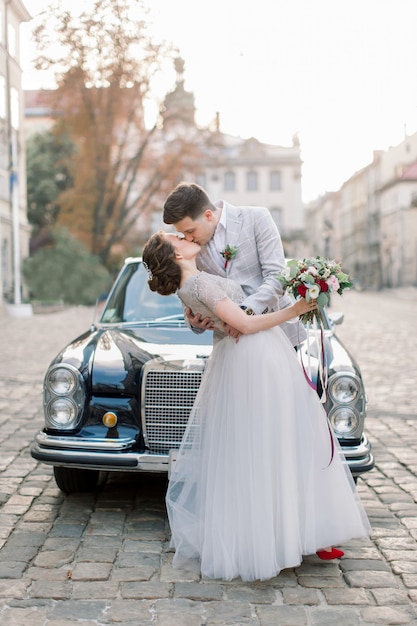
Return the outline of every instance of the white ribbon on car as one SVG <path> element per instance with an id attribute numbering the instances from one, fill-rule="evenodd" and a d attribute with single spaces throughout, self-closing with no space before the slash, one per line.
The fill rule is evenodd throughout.
<path id="1" fill-rule="evenodd" d="M 310 326 L 312 328 L 317 349 L 317 358 L 318 362 L 317 371 L 317 379 L 320 380 L 322 391 L 320 398 L 321 403 L 324 405 L 327 399 L 327 389 L 328 375 L 326 363 L 326 358 L 324 344 L 324 329 L 322 321 L 318 322 L 315 315 Z M 304 375 L 310 387 L 317 393 L 317 386 L 314 385 L 313 381 L 310 349 L 311 345 L 309 329 L 307 327 L 307 370 L 304 364 L 303 355 L 301 351 L 301 362 Z M 327 417 L 327 422 L 331 443 L 331 457 L 328 465 L 332 462 L 334 455 L 334 444 L 332 431 Z"/>

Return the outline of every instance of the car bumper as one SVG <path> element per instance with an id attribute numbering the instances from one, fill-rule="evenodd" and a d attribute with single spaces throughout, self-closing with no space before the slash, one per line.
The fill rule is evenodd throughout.
<path id="1" fill-rule="evenodd" d="M 31 456 L 35 459 L 49 465 L 106 471 L 120 471 L 169 472 L 169 456 L 164 454 L 152 454 L 148 452 L 136 452 L 129 449 L 135 444 L 135 440 L 80 440 L 74 437 L 60 437 L 48 435 L 40 431 L 36 436 L 35 440 L 31 447 Z"/>
<path id="2" fill-rule="evenodd" d="M 31 456 L 37 460 L 49 465 L 108 471 L 127 471 L 169 473 L 169 455 L 161 454 L 152 454 L 148 452 L 137 452 L 130 450 L 135 440 L 91 440 L 87 441 L 72 437 L 60 437 L 48 435 L 39 431 L 31 448 Z M 341 447 L 353 476 L 357 477 L 366 472 L 370 471 L 374 466 L 374 460 L 371 450 L 371 445 L 364 435 L 359 445 Z"/>
<path id="3" fill-rule="evenodd" d="M 364 434 L 359 444 L 352 446 L 340 444 L 352 474 L 355 478 L 373 469 L 375 462 L 372 453 L 372 446 Z"/>

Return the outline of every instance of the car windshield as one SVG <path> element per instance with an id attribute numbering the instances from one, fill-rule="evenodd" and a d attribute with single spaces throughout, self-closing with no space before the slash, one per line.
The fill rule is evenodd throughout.
<path id="1" fill-rule="evenodd" d="M 126 264 L 115 283 L 100 319 L 101 323 L 125 323 L 153 321 L 183 320 L 183 309 L 179 298 L 174 294 L 167 296 L 162 296 L 150 290 L 147 283 L 148 275 L 140 261 Z"/>
<path id="2" fill-rule="evenodd" d="M 119 275 L 110 294 L 100 319 L 101 323 L 167 322 L 183 321 L 183 309 L 179 298 L 174 294 L 167 296 L 162 296 L 150 290 L 147 281 L 148 276 L 143 264 L 139 261 L 126 263 Z M 332 326 L 329 320 L 327 310 L 325 309 L 322 316 L 324 329 L 328 329 Z"/>

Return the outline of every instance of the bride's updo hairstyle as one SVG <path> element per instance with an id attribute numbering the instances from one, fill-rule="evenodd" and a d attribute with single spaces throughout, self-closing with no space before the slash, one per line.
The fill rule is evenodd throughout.
<path id="1" fill-rule="evenodd" d="M 142 259 L 149 274 L 148 283 L 151 290 L 163 295 L 169 295 L 175 293 L 180 286 L 181 276 L 181 270 L 179 266 L 176 262 L 176 255 L 174 246 L 164 235 L 164 231 L 159 231 L 151 236 L 143 248 Z"/>

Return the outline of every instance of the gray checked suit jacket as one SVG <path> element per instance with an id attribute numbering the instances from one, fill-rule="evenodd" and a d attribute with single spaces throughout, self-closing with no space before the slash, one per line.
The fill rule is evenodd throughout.
<path id="1" fill-rule="evenodd" d="M 229 261 L 225 269 L 219 265 L 218 259 L 213 257 L 219 253 L 204 245 L 197 258 L 197 264 L 199 269 L 215 275 L 227 276 L 240 284 L 246 296 L 243 304 L 253 309 L 256 314 L 260 314 L 266 309 L 273 311 L 289 306 L 291 302 L 290 296 L 283 294 L 282 285 L 276 277 L 285 266 L 285 261 L 281 237 L 268 209 L 262 207 L 234 206 L 223 201 L 223 205 L 226 209 L 226 244 L 237 247 L 236 257 Z M 304 328 L 299 321 L 282 323 L 282 328 L 294 346 L 298 345 L 306 336 Z"/>

